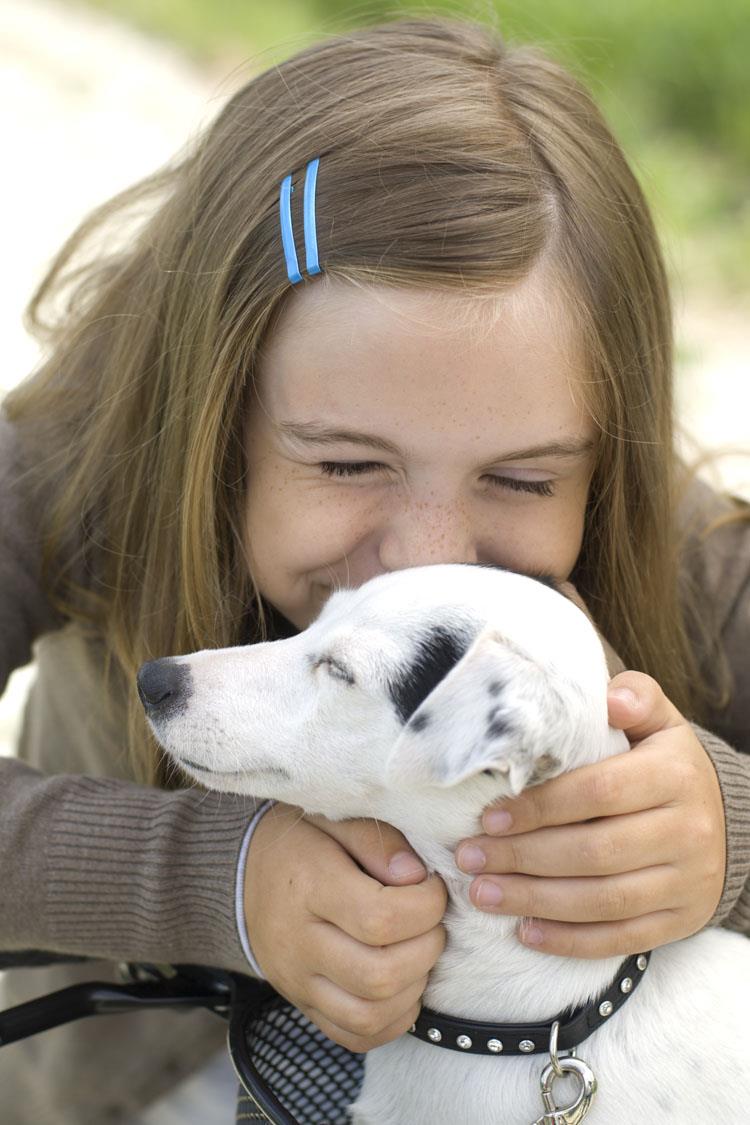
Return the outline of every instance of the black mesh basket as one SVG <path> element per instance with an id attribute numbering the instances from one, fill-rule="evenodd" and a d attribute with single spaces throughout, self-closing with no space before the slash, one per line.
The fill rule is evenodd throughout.
<path id="1" fill-rule="evenodd" d="M 81 1018 L 146 1009 L 202 1007 L 229 1021 L 228 1047 L 240 1084 L 236 1121 L 266 1121 L 278 1125 L 348 1125 L 348 1108 L 357 1097 L 363 1081 L 364 1055 L 355 1054 L 329 1040 L 320 1030 L 267 984 L 239 974 L 192 965 L 123 964 L 120 968 L 122 985 L 100 980 L 73 985 L 0 1012 L 0 1047 Z M 0 969 L 85 960 L 35 951 L 0 955 Z"/>
<path id="2" fill-rule="evenodd" d="M 332 1042 L 312 1023 L 278 994 L 270 993 L 261 1003 L 234 1007 L 230 1021 L 229 1050 L 241 1084 L 237 1110 L 237 1122 L 268 1121 L 286 1125 L 348 1125 L 350 1119 L 348 1108 L 358 1095 L 363 1081 L 364 1055 L 355 1054 Z"/>

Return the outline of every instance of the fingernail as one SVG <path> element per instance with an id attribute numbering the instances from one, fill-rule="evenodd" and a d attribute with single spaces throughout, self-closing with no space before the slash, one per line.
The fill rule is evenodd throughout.
<path id="1" fill-rule="evenodd" d="M 476 893 L 476 900 L 479 905 L 485 907 L 494 907 L 500 905 L 504 897 L 502 888 L 493 882 L 484 880 L 479 883 Z"/>
<path id="2" fill-rule="evenodd" d="M 426 870 L 414 853 L 408 852 L 398 852 L 391 859 L 388 866 L 389 873 L 396 879 L 410 877 L 417 874 L 422 875 L 426 875 Z"/>
<path id="3" fill-rule="evenodd" d="M 630 706 L 634 706 L 638 704 L 639 701 L 638 697 L 631 689 L 618 687 L 610 690 L 609 694 L 610 698 L 617 699 Z"/>
<path id="4" fill-rule="evenodd" d="M 457 856 L 457 862 L 460 869 L 468 873 L 474 873 L 482 871 L 486 864 L 486 855 L 477 845 L 464 845 L 459 850 Z"/>
<path id="5" fill-rule="evenodd" d="M 519 937 L 522 942 L 527 945 L 540 945 L 543 940 L 543 932 L 538 926 L 528 923 L 523 923 L 519 930 Z"/>
<path id="6" fill-rule="evenodd" d="M 487 811 L 484 815 L 482 823 L 485 829 L 488 833 L 500 833 L 508 830 L 512 824 L 512 818 L 511 814 L 504 810 L 495 809 Z"/>

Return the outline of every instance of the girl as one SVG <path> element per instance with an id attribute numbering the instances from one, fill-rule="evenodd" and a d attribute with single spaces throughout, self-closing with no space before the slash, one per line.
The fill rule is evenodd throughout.
<path id="1" fill-rule="evenodd" d="M 45 365 L 5 402 L 0 439 L 1 682 L 36 649 L 39 669 L 18 755 L 2 769 L 3 950 L 42 949 L 105 959 L 203 963 L 263 974 L 337 1042 L 357 1051 L 394 1039 L 413 1023 L 427 974 L 442 950 L 444 893 L 396 831 L 373 823 L 333 823 L 180 787 L 148 736 L 133 686 L 138 665 L 153 657 L 286 635 L 312 621 L 332 589 L 400 568 L 443 562 L 487 562 L 569 578 L 627 670 L 612 680 L 610 719 L 639 750 L 555 780 L 484 816 L 483 833 L 458 847 L 457 865 L 478 874 L 472 892 L 476 909 L 528 916 L 518 940 L 563 957 L 621 956 L 680 938 L 710 923 L 750 929 L 747 829 L 750 602 L 748 513 L 689 478 L 672 454 L 670 307 L 652 222 L 636 182 L 589 96 L 560 66 L 473 23 L 395 21 L 319 44 L 246 84 L 187 156 L 97 211 L 65 246 L 31 303 L 31 319 L 50 347 Z M 0 1052 L 5 1121 L 99 1122 L 127 1118 L 206 1058 L 222 1036 L 213 1018 L 152 1015 L 85 1022 Z M 13 1001 L 92 973 L 66 966 L 9 981 Z M 102 252 L 109 221 L 128 216 L 126 237 Z"/>

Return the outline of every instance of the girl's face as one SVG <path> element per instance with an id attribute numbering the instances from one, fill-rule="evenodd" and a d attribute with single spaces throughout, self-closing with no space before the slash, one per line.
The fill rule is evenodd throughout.
<path id="1" fill-rule="evenodd" d="M 307 627 L 335 588 L 358 586 L 382 572 L 438 563 L 485 563 L 568 578 L 580 551 L 596 429 L 583 405 L 581 387 L 585 372 L 580 342 L 551 282 L 533 275 L 513 291 L 470 311 L 466 298 L 434 291 L 352 286 L 324 279 L 294 292 L 259 360 L 256 401 L 248 426 L 249 477 L 246 516 L 246 552 L 261 593 L 298 628 Z"/>

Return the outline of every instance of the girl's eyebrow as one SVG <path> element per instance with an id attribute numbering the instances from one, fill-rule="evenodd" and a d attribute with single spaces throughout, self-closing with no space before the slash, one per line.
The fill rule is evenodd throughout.
<path id="1" fill-rule="evenodd" d="M 400 454 L 401 450 L 393 443 L 381 437 L 363 432 L 330 428 L 321 423 L 313 422 L 303 422 L 282 421 L 275 423 L 276 428 L 284 435 L 306 444 L 325 445 L 346 443 L 347 444 L 364 445 L 393 454 Z"/>
<path id="2" fill-rule="evenodd" d="M 399 456 L 403 451 L 393 443 L 382 437 L 364 432 L 342 429 L 334 429 L 317 422 L 280 421 L 274 424 L 282 434 L 300 442 L 312 445 L 350 444 L 364 446 Z M 579 457 L 591 452 L 595 446 L 593 440 L 570 437 L 548 442 L 543 442 L 528 448 L 503 452 L 495 457 L 487 458 L 487 463 L 524 460 L 542 457 Z"/>

